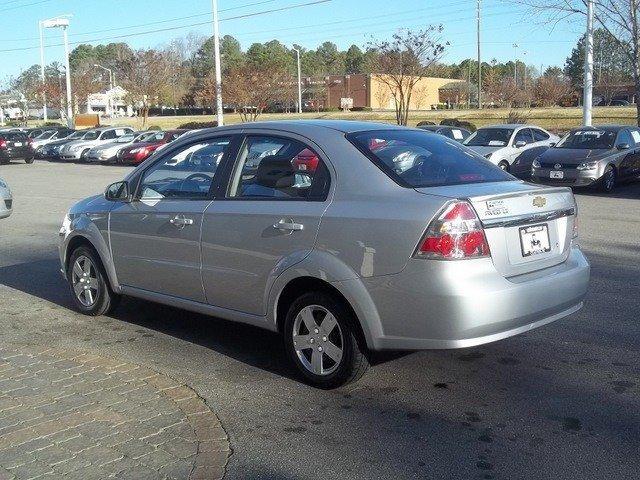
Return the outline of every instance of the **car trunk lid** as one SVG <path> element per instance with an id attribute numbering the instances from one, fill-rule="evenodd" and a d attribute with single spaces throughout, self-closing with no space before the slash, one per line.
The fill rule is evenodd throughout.
<path id="1" fill-rule="evenodd" d="M 570 189 L 564 187 L 554 188 L 542 187 L 520 182 L 497 182 L 475 184 L 420 188 L 415 189 L 421 193 L 471 201 L 483 225 L 495 267 L 505 277 L 515 276 L 550 267 L 564 262 L 568 256 L 573 234 L 576 210 L 574 198 Z"/>

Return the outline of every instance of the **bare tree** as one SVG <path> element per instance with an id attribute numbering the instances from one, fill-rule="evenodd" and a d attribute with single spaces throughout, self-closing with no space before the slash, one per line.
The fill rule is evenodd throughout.
<path id="1" fill-rule="evenodd" d="M 396 120 L 399 125 L 406 125 L 408 120 L 411 98 L 415 85 L 420 81 L 420 77 L 427 76 L 430 67 L 443 55 L 447 43 L 441 41 L 442 26 L 430 26 L 423 30 L 412 31 L 404 30 L 393 35 L 391 40 L 375 40 L 368 43 L 368 48 L 376 52 L 375 56 L 372 61 L 372 71 L 380 74 L 378 79 L 387 86 L 394 101 L 396 116 Z"/>
<path id="2" fill-rule="evenodd" d="M 131 58 L 125 60 L 121 66 L 124 77 L 122 81 L 123 86 L 127 91 L 127 97 L 142 113 L 143 119 L 142 126 L 146 126 L 150 106 L 158 101 L 161 92 L 165 90 L 172 80 L 171 64 L 162 52 L 152 49 L 142 49 L 135 52 Z"/>
<path id="3" fill-rule="evenodd" d="M 560 77 L 543 75 L 535 80 L 534 88 L 533 88 L 535 100 L 537 104 L 547 107 L 560 105 L 571 97 L 573 93 L 573 89 L 570 83 L 569 79 Z"/>
<path id="4" fill-rule="evenodd" d="M 617 41 L 628 58 L 632 68 L 636 101 L 638 126 L 640 123 L 640 0 L 594 0 L 594 20 Z M 515 0 L 521 3 L 547 13 L 548 20 L 556 22 L 574 15 L 586 15 L 587 0 Z"/>

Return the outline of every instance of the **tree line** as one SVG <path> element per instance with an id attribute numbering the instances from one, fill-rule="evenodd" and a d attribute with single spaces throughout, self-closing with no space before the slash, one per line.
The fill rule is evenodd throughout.
<path id="1" fill-rule="evenodd" d="M 477 62 L 471 59 L 449 64 L 440 61 L 448 46 L 441 25 L 415 31 L 405 30 L 393 35 L 390 40 L 372 40 L 363 47 L 353 45 L 342 51 L 333 42 L 323 42 L 315 50 L 296 45 L 288 46 L 277 40 L 252 44 L 244 51 L 239 41 L 229 34 L 221 38 L 221 60 L 223 80 L 223 98 L 226 105 L 237 109 L 245 120 L 254 120 L 264 109 L 276 104 L 288 109 L 297 103 L 297 71 L 296 48 L 299 52 L 303 77 L 318 79 L 315 90 L 305 92 L 307 98 L 321 98 L 325 96 L 323 78 L 329 75 L 363 74 L 372 73 L 381 74 L 395 103 L 398 123 L 406 123 L 409 101 L 413 92 L 412 77 L 419 75 L 464 80 L 454 85 L 456 102 L 460 106 L 477 104 Z M 192 35 L 173 40 L 162 47 L 135 50 L 125 43 L 112 43 L 94 46 L 86 44 L 78 45 L 70 54 L 74 112 L 85 112 L 88 95 L 104 89 L 109 85 L 109 74 L 97 65 L 113 70 L 115 83 L 126 89 L 128 99 L 145 119 L 151 106 L 178 107 L 211 107 L 215 102 L 214 57 L 213 39 Z M 543 71 L 520 61 L 499 62 L 495 59 L 482 63 L 482 106 L 547 106 L 576 104 L 582 88 L 582 66 L 584 62 L 584 38 L 580 38 L 563 67 L 552 66 Z M 595 36 L 595 84 L 603 86 L 605 102 L 613 98 L 622 84 L 632 81 L 633 75 L 622 45 L 608 30 L 598 29 Z M 65 96 L 64 67 L 57 62 L 45 67 L 45 83 L 40 80 L 40 66 L 35 64 L 8 82 L 7 90 L 19 92 L 28 103 L 38 106 L 44 92 L 51 108 L 64 108 Z"/>

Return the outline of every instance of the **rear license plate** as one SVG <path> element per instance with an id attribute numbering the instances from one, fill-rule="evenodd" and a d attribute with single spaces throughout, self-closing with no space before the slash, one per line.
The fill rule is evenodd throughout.
<path id="1" fill-rule="evenodd" d="M 14 147 L 22 147 L 23 144 L 20 142 L 15 142 L 14 145 Z"/>
<path id="2" fill-rule="evenodd" d="M 522 256 L 527 257 L 534 255 L 546 253 L 551 251 L 550 241 L 547 224 L 542 224 L 524 227 L 519 228 Z"/>
<path id="3" fill-rule="evenodd" d="M 551 171 L 550 174 L 550 178 L 555 179 L 563 179 L 564 177 L 564 172 L 562 171 Z"/>

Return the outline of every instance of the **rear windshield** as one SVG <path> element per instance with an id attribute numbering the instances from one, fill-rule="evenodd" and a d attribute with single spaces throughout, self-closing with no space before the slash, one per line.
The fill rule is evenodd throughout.
<path id="1" fill-rule="evenodd" d="M 458 143 L 444 137 L 411 130 L 386 130 L 382 131 L 368 131 L 349 134 L 347 138 L 362 152 L 379 166 L 386 173 L 401 185 L 415 188 L 474 183 L 479 183 L 515 180 L 512 176 Z"/>
<path id="2" fill-rule="evenodd" d="M 486 147 L 493 146 L 498 147 L 507 146 L 514 130 L 509 128 L 481 128 L 469 136 L 464 142 L 465 145 L 470 146 L 482 146 Z"/>
<path id="3" fill-rule="evenodd" d="M 616 137 L 616 132 L 609 130 L 578 130 L 567 134 L 556 146 L 556 148 L 579 149 L 609 149 L 613 148 Z"/>
<path id="4" fill-rule="evenodd" d="M 17 141 L 23 140 L 27 138 L 26 134 L 22 132 L 2 132 L 1 134 L 0 132 L 0 137 L 10 141 L 19 140 Z"/>

